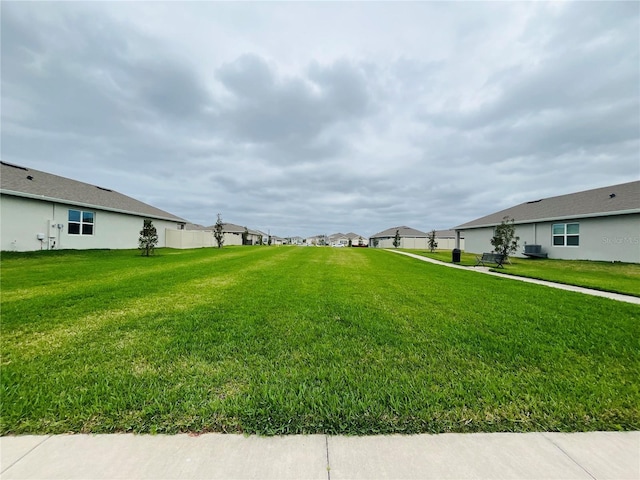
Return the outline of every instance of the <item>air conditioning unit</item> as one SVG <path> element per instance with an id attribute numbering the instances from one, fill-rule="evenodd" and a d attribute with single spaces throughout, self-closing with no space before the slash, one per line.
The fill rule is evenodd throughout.
<path id="1" fill-rule="evenodd" d="M 538 254 L 542 253 L 541 250 L 542 249 L 541 245 L 530 244 L 526 244 L 524 253 L 527 254 Z"/>
<path id="2" fill-rule="evenodd" d="M 529 257 L 536 258 L 547 258 L 547 253 L 543 253 L 541 245 L 529 244 L 525 244 L 524 249 L 524 255 Z"/>

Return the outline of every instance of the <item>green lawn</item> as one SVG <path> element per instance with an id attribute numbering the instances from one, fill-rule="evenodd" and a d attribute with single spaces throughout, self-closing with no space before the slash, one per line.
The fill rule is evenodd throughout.
<path id="1" fill-rule="evenodd" d="M 506 264 L 504 269 L 495 269 L 496 272 L 579 286 L 595 289 L 631 295 L 640 297 L 640 264 L 621 263 L 575 260 L 510 258 L 510 264 Z M 452 259 L 450 250 L 444 250 L 432 252 L 421 250 L 404 250 L 409 252 L 450 263 Z M 476 254 L 462 252 L 461 265 L 473 267 L 476 263 Z"/>
<path id="2" fill-rule="evenodd" d="M 423 256 L 448 263 L 452 263 L 452 250 L 435 250 L 433 253 L 427 250 L 411 249 L 401 249 L 399 250 Z M 475 266 L 477 262 L 475 258 L 479 255 L 462 251 L 461 254 L 461 260 L 458 265 L 465 266 Z"/>
<path id="3" fill-rule="evenodd" d="M 157 257 L 145 258 L 132 251 L 52 252 L 1 255 L 1 434 L 83 432 L 207 432 L 368 434 L 430 432 L 640 430 L 640 307 L 633 305 L 429 264 L 381 250 L 280 247 L 235 247 L 184 251 L 160 250 Z"/>

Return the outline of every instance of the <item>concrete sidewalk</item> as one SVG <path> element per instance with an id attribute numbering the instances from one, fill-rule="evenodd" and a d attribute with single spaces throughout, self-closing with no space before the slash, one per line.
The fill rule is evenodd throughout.
<path id="1" fill-rule="evenodd" d="M 423 261 L 443 266 L 481 273 L 507 279 L 540 285 L 563 290 L 576 292 L 588 295 L 601 297 L 640 305 L 640 297 L 596 290 L 587 288 L 541 280 L 534 279 L 490 271 L 488 267 L 481 267 L 463 266 L 445 262 L 406 252 L 389 249 L 385 250 L 407 256 Z"/>
<path id="2" fill-rule="evenodd" d="M 316 479 L 331 480 L 354 479 L 640 479 L 640 432 L 590 432 L 586 433 L 495 433 L 352 437 L 315 435 L 303 436 L 265 437 L 219 434 L 189 435 L 135 435 L 131 434 L 89 435 L 23 436 L 0 438 L 2 479 Z"/>

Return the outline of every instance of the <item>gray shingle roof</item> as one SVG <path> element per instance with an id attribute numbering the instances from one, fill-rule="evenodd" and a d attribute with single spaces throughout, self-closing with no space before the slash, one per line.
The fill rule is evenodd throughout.
<path id="1" fill-rule="evenodd" d="M 223 223 L 223 233 L 244 233 L 245 227 L 229 223 Z M 215 224 L 210 226 L 204 226 L 199 224 L 187 223 L 185 226 L 185 230 L 209 231 L 213 232 L 215 229 Z M 264 236 L 268 234 L 266 234 L 258 230 L 247 229 L 250 235 L 260 236 Z"/>
<path id="2" fill-rule="evenodd" d="M 457 230 L 486 227 L 500 224 L 505 216 L 515 220 L 515 223 L 528 223 L 536 221 L 548 221 L 634 213 L 640 213 L 640 181 L 626 183 L 526 202 L 454 227 Z"/>
<path id="3" fill-rule="evenodd" d="M 436 230 L 436 238 L 455 238 L 456 236 L 455 230 Z"/>
<path id="4" fill-rule="evenodd" d="M 362 236 L 353 232 L 350 232 L 346 234 L 346 237 L 353 240 L 361 238 L 366 238 Z"/>
<path id="5" fill-rule="evenodd" d="M 200 224 L 186 223 L 185 228 L 185 230 L 204 231 L 212 231 L 213 227 L 206 227 Z"/>
<path id="6" fill-rule="evenodd" d="M 230 223 L 223 223 L 223 232 L 226 233 L 244 233 L 245 231 L 245 227 L 238 225 Z M 214 226 L 212 226 L 208 228 L 212 230 L 213 230 Z"/>
<path id="7" fill-rule="evenodd" d="M 350 232 L 346 234 L 339 232 L 328 236 L 330 237 L 327 237 L 332 241 L 339 238 L 353 239 L 351 240 L 362 238 L 364 239 L 365 237 L 361 235 L 357 234 L 353 232 Z"/>
<path id="8" fill-rule="evenodd" d="M 183 223 L 185 220 L 172 214 L 110 189 L 93 185 L 33 169 L 22 167 L 1 161 L 1 174 L 0 189 L 3 194 L 55 202 L 147 217 L 153 219 L 160 219 Z"/>
<path id="9" fill-rule="evenodd" d="M 427 233 L 405 226 L 400 226 L 396 227 L 393 227 L 373 235 L 369 238 L 391 237 L 395 237 L 396 230 L 398 230 L 400 237 L 426 237 Z"/>

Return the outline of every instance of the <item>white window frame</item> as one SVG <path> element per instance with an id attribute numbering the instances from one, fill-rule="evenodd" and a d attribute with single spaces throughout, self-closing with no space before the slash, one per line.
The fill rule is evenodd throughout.
<path id="1" fill-rule="evenodd" d="M 579 222 L 568 222 L 566 223 L 556 223 L 552 224 L 552 234 L 551 245 L 554 247 L 561 247 L 576 248 L 580 246 L 580 237 Z M 577 238 L 577 244 L 569 244 L 568 241 L 569 238 Z M 557 226 L 562 226 L 564 232 L 560 233 L 555 233 L 555 231 Z M 573 232 L 569 233 L 569 226 L 577 226 L 577 232 Z M 556 238 L 562 238 L 562 244 L 555 244 Z"/>
<path id="2" fill-rule="evenodd" d="M 67 221 L 68 219 L 67 233 L 68 235 L 79 236 L 93 236 L 95 232 L 95 219 L 96 215 L 94 211 L 75 209 L 70 208 L 68 210 L 68 214 Z M 71 212 L 80 212 L 80 220 L 78 221 L 73 220 L 73 221 L 69 218 Z M 79 229 L 79 233 L 73 233 L 70 231 L 70 227 L 73 223 L 73 225 L 78 225 Z M 91 225 L 91 233 L 84 233 L 84 225 Z M 90 222 L 85 220 L 85 214 L 90 214 L 92 219 Z"/>

